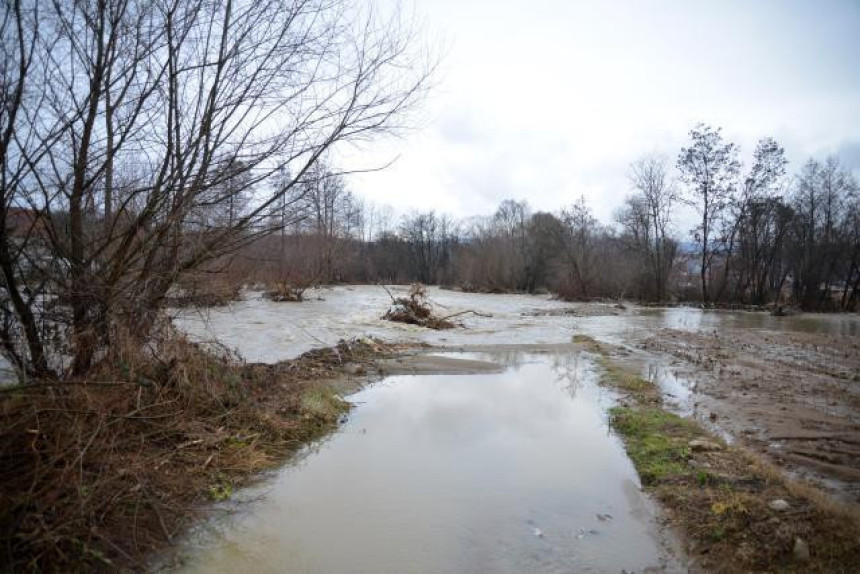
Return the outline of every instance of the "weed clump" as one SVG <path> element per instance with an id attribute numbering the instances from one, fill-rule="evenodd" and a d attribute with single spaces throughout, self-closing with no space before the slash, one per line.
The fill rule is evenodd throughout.
<path id="1" fill-rule="evenodd" d="M 274 285 L 274 287 L 264 292 L 263 297 L 275 302 L 300 302 L 304 301 L 304 292 L 306 288 L 297 287 L 286 282 L 279 282 Z"/>

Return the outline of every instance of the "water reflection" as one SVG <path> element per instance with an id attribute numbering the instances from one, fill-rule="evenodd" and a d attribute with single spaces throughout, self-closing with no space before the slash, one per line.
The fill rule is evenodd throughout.
<path id="1" fill-rule="evenodd" d="M 666 402 L 682 416 L 689 416 L 694 414 L 695 409 L 694 396 L 696 384 L 694 380 L 679 376 L 662 360 L 648 360 L 643 370 L 643 376 L 650 382 L 655 384 L 659 387 Z"/>
<path id="2" fill-rule="evenodd" d="M 516 367 L 499 374 L 459 376 L 399 376 L 354 395 L 361 403 L 342 430 L 300 466 L 286 469 L 262 491 L 263 501 L 251 504 L 230 520 L 217 523 L 221 533 L 214 542 L 187 550 L 186 572 L 556 572 L 641 570 L 661 563 L 662 555 L 633 469 L 617 439 L 607 432 L 603 404 L 592 363 L 579 355 L 554 356 L 520 355 Z"/>
<path id="3" fill-rule="evenodd" d="M 589 359 L 588 361 L 582 353 L 570 353 L 564 354 L 553 355 L 550 362 L 551 368 L 556 376 L 555 381 L 568 393 L 571 398 L 575 398 L 577 392 L 585 383 L 587 379 L 593 378 L 594 374 L 593 364 Z"/>
<path id="4" fill-rule="evenodd" d="M 860 317 L 844 314 L 803 314 L 787 316 L 777 316 L 764 312 L 727 311 L 719 310 L 704 310 L 692 308 L 671 308 L 659 310 L 644 310 L 643 316 L 657 318 L 667 328 L 692 331 L 735 329 L 758 329 L 776 331 L 819 333 L 841 336 L 860 336 Z"/>

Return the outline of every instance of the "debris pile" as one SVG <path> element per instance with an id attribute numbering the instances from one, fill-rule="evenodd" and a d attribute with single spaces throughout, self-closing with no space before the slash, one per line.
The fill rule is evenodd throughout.
<path id="1" fill-rule="evenodd" d="M 392 299 L 392 305 L 382 318 L 386 320 L 416 325 L 436 330 L 451 329 L 456 325 L 447 319 L 451 317 L 439 317 L 435 316 L 427 299 L 426 287 L 422 284 L 416 283 L 411 286 L 408 297 L 395 297 L 388 292 Z"/>
<path id="2" fill-rule="evenodd" d="M 286 282 L 277 282 L 273 288 L 264 292 L 263 295 L 266 299 L 277 302 L 300 302 L 304 301 L 304 291 L 307 289 L 294 286 Z"/>

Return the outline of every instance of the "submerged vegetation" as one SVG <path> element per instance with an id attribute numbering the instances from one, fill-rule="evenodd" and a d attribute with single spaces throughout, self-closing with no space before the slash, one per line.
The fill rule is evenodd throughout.
<path id="1" fill-rule="evenodd" d="M 587 337 L 580 336 L 576 342 L 597 355 L 603 367 L 602 383 L 621 392 L 620 405 L 610 411 L 611 426 L 621 437 L 646 490 L 662 503 L 670 520 L 685 537 L 690 558 L 709 571 L 850 572 L 860 561 L 860 515 L 850 507 L 840 506 L 811 485 L 791 479 L 762 459 L 736 446 L 728 446 L 695 421 L 678 416 L 662 405 L 659 391 L 655 385 L 629 372 L 611 357 L 610 349 Z"/>

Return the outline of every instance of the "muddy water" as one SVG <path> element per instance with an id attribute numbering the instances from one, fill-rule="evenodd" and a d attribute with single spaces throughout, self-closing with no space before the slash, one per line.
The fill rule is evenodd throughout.
<path id="1" fill-rule="evenodd" d="M 583 355 L 521 356 L 501 374 L 396 376 L 385 380 L 350 397 L 358 405 L 340 431 L 260 488 L 244 494 L 255 501 L 240 505 L 235 514 L 211 522 L 207 535 L 198 534 L 184 552 L 184 572 L 621 572 L 665 567 L 669 559 L 654 526 L 651 506 L 639 491 L 637 477 L 617 438 L 608 430 L 605 412 L 609 399 L 596 385 L 593 366 Z"/>
<path id="2" fill-rule="evenodd" d="M 461 316 L 464 329 L 433 331 L 380 319 L 390 303 L 389 295 L 379 286 L 349 286 L 309 291 L 309 301 L 299 304 L 270 302 L 262 299 L 259 293 L 247 292 L 245 300 L 224 308 L 201 311 L 181 311 L 176 324 L 198 339 L 216 339 L 252 361 L 272 362 L 292 358 L 312 348 L 334 345 L 339 339 L 360 336 L 377 336 L 389 341 L 424 342 L 439 346 L 511 345 L 521 344 L 544 345 L 568 343 L 575 334 L 587 334 L 612 343 L 623 343 L 664 328 L 692 331 L 722 331 L 738 329 L 815 332 L 847 336 L 860 336 L 860 316 L 841 314 L 828 315 L 812 314 L 778 317 L 759 312 L 704 311 L 694 308 L 646 309 L 634 307 L 619 309 L 613 305 L 596 303 L 580 304 L 555 301 L 546 296 L 472 294 L 429 288 L 429 296 L 440 316 L 468 310 L 478 311 L 482 314 Z M 405 293 L 405 287 L 392 288 L 397 295 Z"/>
<path id="3" fill-rule="evenodd" d="M 786 316 L 775 316 L 769 313 L 759 312 L 709 310 L 705 311 L 691 308 L 676 308 L 661 310 L 646 310 L 641 313 L 645 317 L 653 317 L 657 322 L 668 328 L 683 330 L 716 330 L 751 329 L 828 334 L 838 336 L 860 336 L 860 317 L 848 314 L 802 314 Z"/>

